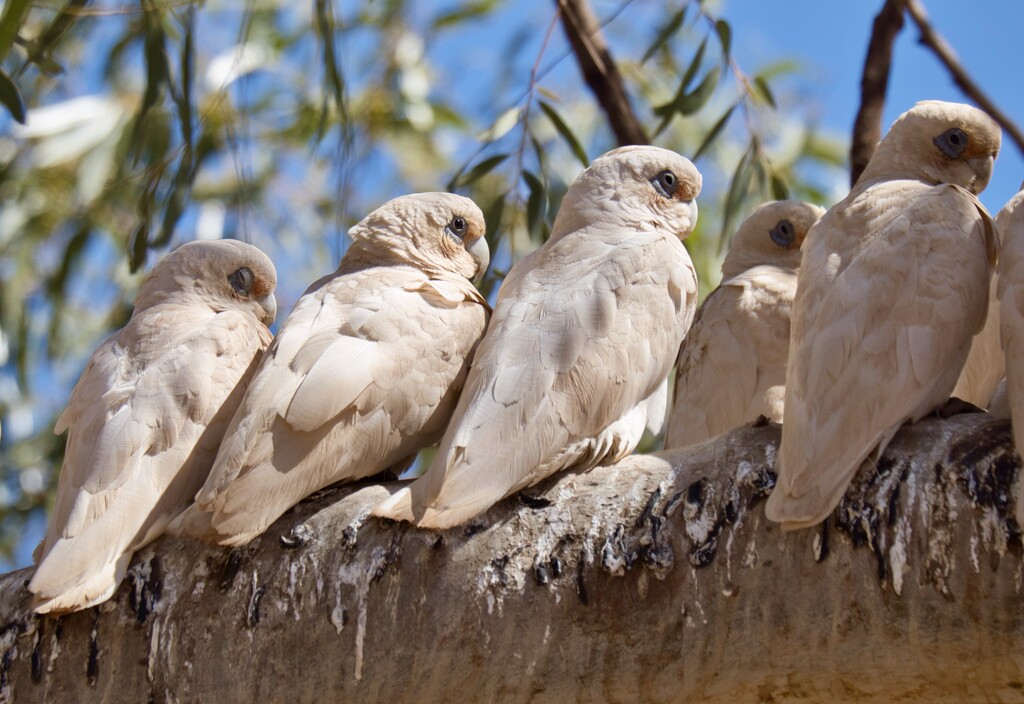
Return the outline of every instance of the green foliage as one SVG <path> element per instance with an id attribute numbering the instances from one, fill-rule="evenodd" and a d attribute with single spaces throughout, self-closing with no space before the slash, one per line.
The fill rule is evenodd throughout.
<path id="1" fill-rule="evenodd" d="M 382 201 L 405 192 L 450 188 L 474 197 L 486 214 L 493 266 L 481 289 L 491 296 L 510 265 L 546 239 L 567 186 L 589 159 L 615 146 L 607 125 L 553 25 L 553 6 L 540 0 L 526 13 L 519 3 L 484 0 L 445 4 L 443 10 L 406 0 L 346 5 L 328 0 L 300 4 L 249 1 L 240 7 L 147 0 L 120 13 L 96 10 L 85 0 L 73 0 L 57 10 L 9 0 L 0 16 L 0 99 L 15 119 L 29 124 L 0 138 L 0 325 L 10 357 L 4 371 L 12 389 L 0 387 L 5 422 L 0 483 L 0 551 L 10 550 L 24 517 L 46 505 L 64 446 L 49 430 L 87 356 L 109 330 L 124 323 L 143 269 L 168 248 L 199 234 L 245 238 L 270 251 L 279 269 L 281 311 L 286 311 L 308 282 L 332 269 L 343 251 L 345 230 Z M 706 295 L 717 281 L 720 256 L 735 225 L 759 201 L 788 194 L 824 202 L 832 186 L 819 172 L 843 163 L 843 146 L 781 114 L 800 100 L 787 87 L 796 67 L 783 61 L 747 76 L 732 58 L 732 27 L 698 2 L 667 8 L 643 33 L 628 25 L 635 8 L 627 4 L 605 20 L 608 39 L 640 119 L 659 144 L 693 157 L 704 175 L 700 224 L 688 241 Z M 801 137 L 782 142 L 776 136 L 796 130 Z"/>

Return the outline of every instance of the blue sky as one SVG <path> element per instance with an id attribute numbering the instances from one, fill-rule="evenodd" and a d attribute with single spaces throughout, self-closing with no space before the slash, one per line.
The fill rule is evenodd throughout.
<path id="1" fill-rule="evenodd" d="M 809 97 L 820 111 L 821 125 L 848 135 L 859 103 L 859 84 L 871 23 L 882 2 L 793 0 L 786 2 L 766 2 L 762 0 L 724 0 L 721 13 L 734 25 L 734 54 L 741 65 L 757 66 L 788 55 L 802 60 Z M 924 0 L 934 26 L 952 45 L 966 69 L 1002 110 L 1019 125 L 1024 123 L 1024 92 L 1021 88 L 1021 71 L 1024 67 L 1024 43 L 1019 32 L 1024 25 L 1024 2 L 966 2 L 954 0 Z M 908 20 L 896 43 L 884 120 L 885 128 L 918 100 L 935 99 L 968 102 L 931 51 L 919 45 L 917 28 Z M 1005 135 L 991 184 L 980 198 L 993 214 L 1016 193 L 1024 177 L 1024 161 L 1019 150 Z"/>

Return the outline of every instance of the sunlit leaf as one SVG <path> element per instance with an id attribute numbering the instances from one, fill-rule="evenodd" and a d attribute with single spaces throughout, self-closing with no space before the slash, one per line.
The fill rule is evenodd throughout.
<path id="1" fill-rule="evenodd" d="M 453 26 L 472 19 L 476 19 L 488 14 L 495 8 L 497 4 L 496 0 L 479 0 L 464 4 L 456 10 L 442 14 L 433 21 L 433 28 L 437 30 Z"/>
<path id="2" fill-rule="evenodd" d="M 236 81 L 242 77 L 271 65 L 277 58 L 273 49 L 262 43 L 254 41 L 240 44 L 221 52 L 209 61 L 204 76 L 204 84 L 208 91 L 225 90 Z"/>
<path id="3" fill-rule="evenodd" d="M 7 107 L 13 118 L 23 125 L 26 121 L 26 107 L 23 99 L 16 85 L 6 72 L 0 69 L 0 101 Z"/>
<path id="4" fill-rule="evenodd" d="M 481 143 L 489 143 L 501 138 L 510 131 L 518 124 L 520 116 L 520 110 L 517 106 L 507 110 L 501 115 L 497 119 L 489 129 L 480 134 L 477 138 Z"/>
<path id="5" fill-rule="evenodd" d="M 827 138 L 823 134 L 807 134 L 802 152 L 803 156 L 832 166 L 845 167 L 847 157 L 845 145 L 841 140 Z"/>
<path id="6" fill-rule="evenodd" d="M 666 24 L 660 29 L 658 34 L 641 59 L 641 64 L 645 63 L 663 46 L 673 37 L 684 24 L 688 5 L 684 4 L 679 10 L 675 12 Z"/>
<path id="7" fill-rule="evenodd" d="M 760 68 L 757 74 L 767 80 L 782 75 L 796 73 L 801 69 L 801 65 L 798 61 L 791 59 L 785 59 L 783 60 L 774 62 Z"/>
<path id="8" fill-rule="evenodd" d="M 550 89 L 544 86 L 537 86 L 536 90 L 539 95 L 544 97 L 551 101 L 557 102 L 561 101 L 561 97 L 556 93 Z"/>
<path id="9" fill-rule="evenodd" d="M 434 113 L 435 123 L 438 127 L 444 126 L 463 130 L 468 127 L 469 121 L 461 114 L 447 104 L 438 101 L 434 101 L 429 103 Z"/>
<path id="10" fill-rule="evenodd" d="M 541 109 L 553 124 L 559 133 L 567 143 L 571 151 L 584 168 L 590 165 L 586 152 L 575 135 L 553 107 L 545 101 L 538 101 Z"/>

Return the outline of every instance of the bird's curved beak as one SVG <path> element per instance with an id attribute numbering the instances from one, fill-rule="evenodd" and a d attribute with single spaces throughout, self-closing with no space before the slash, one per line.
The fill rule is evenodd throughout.
<path id="1" fill-rule="evenodd" d="M 992 174 L 994 163 L 994 155 L 985 155 L 966 159 L 968 165 L 976 176 L 975 180 L 972 182 L 970 190 L 976 195 L 980 193 L 988 184 Z"/>
<path id="2" fill-rule="evenodd" d="M 263 323 L 269 328 L 273 323 L 276 318 L 277 310 L 277 304 L 275 296 L 271 293 L 257 300 L 264 312 Z"/>
<path id="3" fill-rule="evenodd" d="M 474 284 L 478 285 L 482 282 L 488 268 L 490 258 L 488 245 L 484 237 L 478 237 L 467 249 L 471 256 L 477 261 L 478 265 L 477 273 L 473 280 Z"/>
<path id="4" fill-rule="evenodd" d="M 679 234 L 680 240 L 684 239 L 692 233 L 696 226 L 698 218 L 698 207 L 696 199 L 684 201 L 689 207 L 689 223 L 687 228 Z"/>

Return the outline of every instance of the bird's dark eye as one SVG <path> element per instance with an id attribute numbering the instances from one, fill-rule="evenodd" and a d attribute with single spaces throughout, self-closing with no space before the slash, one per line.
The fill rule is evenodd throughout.
<path id="1" fill-rule="evenodd" d="M 238 293 L 244 295 L 248 295 L 251 293 L 255 279 L 253 272 L 247 267 L 242 267 L 229 275 L 228 280 L 234 290 Z"/>
<path id="2" fill-rule="evenodd" d="M 793 244 L 795 237 L 795 233 L 794 228 L 790 221 L 786 220 L 781 220 L 769 233 L 773 242 L 781 247 L 787 247 Z"/>
<path id="3" fill-rule="evenodd" d="M 460 216 L 455 216 L 446 227 L 446 231 L 462 240 L 467 233 L 468 225 L 466 219 Z"/>
<path id="4" fill-rule="evenodd" d="M 668 170 L 662 170 L 652 181 L 657 190 L 665 197 L 673 197 L 678 186 L 678 179 L 672 171 Z"/>
<path id="5" fill-rule="evenodd" d="M 968 135 L 959 128 L 951 128 L 934 139 L 933 142 L 946 157 L 953 158 L 959 158 L 964 152 L 968 145 Z"/>

